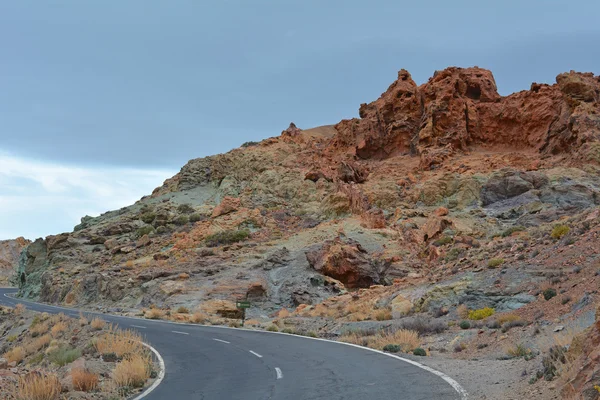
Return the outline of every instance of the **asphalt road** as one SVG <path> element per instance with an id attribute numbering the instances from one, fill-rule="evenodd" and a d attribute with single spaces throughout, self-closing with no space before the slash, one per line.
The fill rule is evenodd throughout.
<path id="1" fill-rule="evenodd" d="M 148 400 L 168 399 L 173 400 L 197 399 L 208 400 L 265 400 L 269 399 L 292 400 L 402 400 L 465 399 L 467 394 L 451 378 L 436 375 L 437 371 L 429 371 L 400 359 L 362 348 L 329 341 L 312 339 L 299 336 L 249 330 L 180 324 L 102 314 L 102 318 L 125 329 L 137 329 L 149 344 L 161 354 L 166 366 L 166 374 L 163 381 L 143 399 Z M 70 316 L 79 317 L 79 310 L 56 307 L 5 296 L 16 293 L 16 289 L 0 289 L 0 304 L 10 306 L 23 302 L 30 310 L 52 313 L 62 312 Z"/>

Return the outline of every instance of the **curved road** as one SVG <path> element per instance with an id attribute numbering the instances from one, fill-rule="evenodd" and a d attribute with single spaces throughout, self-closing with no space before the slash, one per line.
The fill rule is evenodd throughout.
<path id="1" fill-rule="evenodd" d="M 161 384 L 144 398 L 148 400 L 170 399 L 175 400 L 195 399 L 210 400 L 265 400 L 270 399 L 293 400 L 399 400 L 466 399 L 466 392 L 448 377 L 446 377 L 455 387 L 431 370 L 427 370 L 395 357 L 388 356 L 356 346 L 292 335 L 227 328 L 181 324 L 101 314 L 102 318 L 125 329 L 136 329 L 162 355 L 166 366 L 166 375 Z M 10 306 L 20 303 L 35 311 L 54 313 L 62 312 L 70 316 L 79 317 L 79 310 L 36 303 L 6 296 L 16 293 L 16 289 L 0 289 L 0 304 Z M 86 315 L 95 313 L 84 311 Z"/>

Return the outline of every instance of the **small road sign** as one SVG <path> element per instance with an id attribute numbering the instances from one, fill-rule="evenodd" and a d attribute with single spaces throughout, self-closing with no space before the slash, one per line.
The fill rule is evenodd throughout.
<path id="1" fill-rule="evenodd" d="M 237 301 L 236 303 L 236 307 L 239 309 L 243 309 L 251 307 L 250 306 L 250 302 L 248 301 Z"/>

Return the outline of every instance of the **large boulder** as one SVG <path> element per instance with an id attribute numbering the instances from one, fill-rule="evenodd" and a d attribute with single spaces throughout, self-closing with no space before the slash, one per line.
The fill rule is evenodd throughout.
<path id="1" fill-rule="evenodd" d="M 335 239 L 326 241 L 321 245 L 307 251 L 306 256 L 310 266 L 317 271 L 325 275 L 336 279 L 342 282 L 347 288 L 366 288 L 374 284 L 379 283 L 381 279 L 375 263 L 371 260 L 366 250 L 356 241 L 349 239 L 343 240 L 339 237 Z"/>

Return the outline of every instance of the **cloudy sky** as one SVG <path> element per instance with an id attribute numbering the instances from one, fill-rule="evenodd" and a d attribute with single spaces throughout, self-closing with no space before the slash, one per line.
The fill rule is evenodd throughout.
<path id="1" fill-rule="evenodd" d="M 0 2 L 0 240 L 21 235 L 32 238 L 71 230 L 81 217 L 124 206 L 147 194 L 191 158 L 227 151 L 244 142 L 276 135 L 292 121 L 302 128 L 323 125 L 356 116 L 359 104 L 373 100 L 394 80 L 399 69 L 406 68 L 420 84 L 434 72 L 450 65 L 486 67 L 493 71 L 501 94 L 529 88 L 531 81 L 552 83 L 558 73 L 572 69 L 599 73 L 600 57 L 596 44 L 600 43 L 600 1 L 541 0 L 489 2 L 484 1 L 314 0 L 199 0 L 55 1 L 20 0 Z"/>

